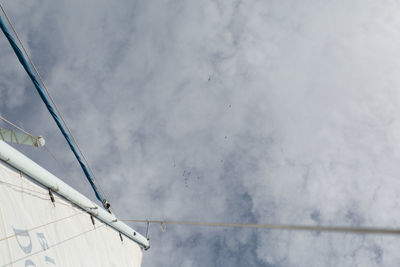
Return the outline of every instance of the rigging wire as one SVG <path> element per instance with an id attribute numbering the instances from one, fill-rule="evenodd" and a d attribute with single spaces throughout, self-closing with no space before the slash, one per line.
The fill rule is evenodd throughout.
<path id="1" fill-rule="evenodd" d="M 101 190 L 102 194 L 108 199 L 108 195 L 104 191 L 101 186 L 98 182 L 96 177 L 85 155 L 76 140 L 64 118 L 48 89 L 38 70 L 33 62 L 21 40 L 11 21 L 0 2 L 0 8 L 12 30 L 14 34 L 24 53 L 33 69 L 40 82 L 45 90 L 45 91 L 59 116 L 63 124 L 66 128 L 74 144 L 75 144 L 83 158 L 85 163 L 88 167 L 93 177 L 93 181 L 97 187 Z"/>
<path id="2" fill-rule="evenodd" d="M 87 179 L 95 193 L 96 197 L 110 213 L 110 205 L 107 200 L 102 197 L 98 191 L 92 174 L 87 167 L 83 162 L 75 147 L 75 146 L 67 132 L 66 132 L 64 127 L 52 105 L 50 103 L 41 85 L 34 75 L 30 66 L 26 60 L 24 55 L 15 42 L 13 38 L 9 32 L 6 26 L 3 22 L 0 15 L 0 26 L 3 32 L 8 40 L 19 60 L 22 65 L 33 83 L 41 98 L 45 104 L 47 108 L 66 140 L 72 151 L 79 163 Z M 3 14 L 6 11 L 2 8 Z"/>
<path id="3" fill-rule="evenodd" d="M 14 127 L 20 131 L 24 133 L 29 136 L 33 137 L 33 135 L 29 133 L 20 127 L 10 121 L 6 119 L 2 116 L 0 114 L 0 119 L 5 122 Z"/>
<path id="4" fill-rule="evenodd" d="M 366 227 L 333 226 L 320 226 L 302 225 L 268 224 L 251 224 L 231 223 L 209 222 L 180 221 L 158 220 L 120 220 L 126 222 L 147 223 L 160 224 L 161 226 L 169 224 L 170 225 L 185 225 L 206 226 L 217 227 L 240 228 L 254 228 L 276 230 L 287 230 L 304 231 L 327 232 L 345 233 L 364 234 L 379 234 L 400 235 L 400 228 L 388 228 Z"/>
<path id="5" fill-rule="evenodd" d="M 72 181 L 73 180 L 71 175 L 70 174 L 67 170 L 65 166 L 60 162 L 62 161 L 59 161 L 55 155 L 49 148 L 47 145 L 44 145 L 44 147 L 47 152 L 55 161 L 58 165 L 63 171 L 66 176 Z"/>

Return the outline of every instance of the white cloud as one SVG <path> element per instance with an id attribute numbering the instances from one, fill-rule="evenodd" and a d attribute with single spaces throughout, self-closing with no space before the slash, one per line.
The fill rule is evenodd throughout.
<path id="1" fill-rule="evenodd" d="M 57 2 L 43 1 L 38 5 L 15 1 L 5 4 L 39 67 L 45 71 L 46 82 L 95 170 L 100 182 L 109 194 L 116 211 L 120 217 L 217 221 L 314 224 L 339 225 L 397 226 L 399 222 L 396 216 L 398 201 L 399 123 L 397 117 L 399 106 L 398 79 L 399 59 L 398 3 L 391 2 L 355 1 L 336 2 L 220 1 L 125 1 Z M 173 227 L 163 234 L 155 225 L 151 230 L 153 243 L 150 251 L 145 253 L 144 266 L 195 266 L 213 265 L 317 266 L 394 266 L 398 259 L 395 238 L 389 237 L 277 232 L 231 230 Z M 56 148 L 60 157 L 72 167 L 71 158 L 44 110 L 40 111 L 41 121 L 34 124 L 24 112 L 24 104 L 39 101 L 22 97 L 26 80 L 4 40 L 0 40 L 1 57 L 0 86 L 1 103 L 14 115 L 21 114 L 21 120 L 48 134 L 49 144 Z M 83 177 L 80 190 L 90 193 Z M 12 91 L 11 80 L 19 91 Z M 82 176 L 77 168 L 73 173 Z"/>

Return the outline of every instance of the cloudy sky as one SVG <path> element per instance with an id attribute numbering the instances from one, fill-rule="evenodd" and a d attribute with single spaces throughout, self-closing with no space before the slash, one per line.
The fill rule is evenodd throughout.
<path id="1" fill-rule="evenodd" d="M 1 0 L 76 138 L 87 156 L 99 183 L 107 194 L 118 217 L 128 219 L 163 219 L 244 223 L 268 223 L 392 227 L 400 227 L 400 89 L 400 3 L 396 1 L 348 0 L 337 1 L 255 0 L 195 0 L 97 1 Z M 157 224 L 150 227 L 151 249 L 144 253 L 143 266 L 400 266 L 400 241 L 398 237 L 316 233 L 179 226 L 168 226 L 164 233 Z M 0 39 L 0 114 L 35 134 L 44 136 L 49 147 L 68 168 L 72 178 L 68 178 L 45 151 L 23 148 L 26 154 L 93 199 L 93 193 L 66 144 L 2 33 Z M 131 226 L 144 232 L 143 224 Z"/>

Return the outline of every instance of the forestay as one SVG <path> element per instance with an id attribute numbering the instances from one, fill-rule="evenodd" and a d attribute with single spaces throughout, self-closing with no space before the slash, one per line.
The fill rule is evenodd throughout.
<path id="1" fill-rule="evenodd" d="M 69 202 L 54 194 L 54 203 L 50 200 L 49 191 L 31 180 L 3 162 L 0 162 L 0 267 L 5 266 L 141 266 L 142 251 L 136 243 L 125 237 L 122 242 L 118 232 L 93 217 L 94 226 L 89 214 L 74 206 Z"/>

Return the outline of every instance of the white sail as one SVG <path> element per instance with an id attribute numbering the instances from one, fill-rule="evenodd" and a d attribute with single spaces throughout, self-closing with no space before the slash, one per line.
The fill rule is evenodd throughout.
<path id="1" fill-rule="evenodd" d="M 141 266 L 142 252 L 138 244 L 125 237 L 122 242 L 118 232 L 109 226 L 93 217 L 94 225 L 89 214 L 66 200 L 54 194 L 54 202 L 51 201 L 48 189 L 35 182 L 4 162 L 0 162 L 0 266 L 77 266 Z"/>

